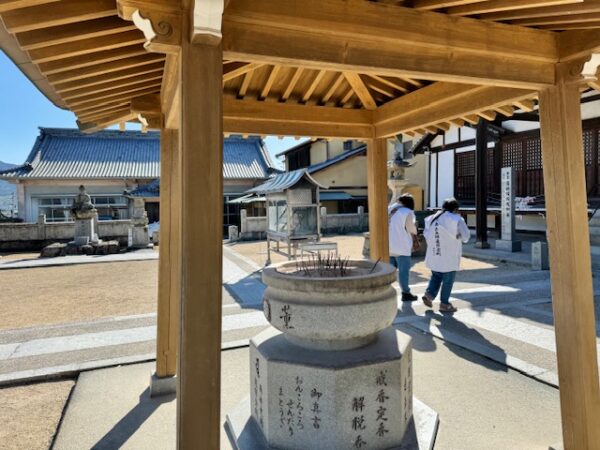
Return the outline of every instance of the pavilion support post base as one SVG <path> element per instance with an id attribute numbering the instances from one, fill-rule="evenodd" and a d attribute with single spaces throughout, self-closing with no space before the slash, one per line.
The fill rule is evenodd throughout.
<path id="1" fill-rule="evenodd" d="M 173 376 L 159 377 L 155 372 L 151 374 L 150 385 L 150 397 L 157 397 L 167 395 L 171 395 L 176 394 L 177 388 L 177 377 Z"/>

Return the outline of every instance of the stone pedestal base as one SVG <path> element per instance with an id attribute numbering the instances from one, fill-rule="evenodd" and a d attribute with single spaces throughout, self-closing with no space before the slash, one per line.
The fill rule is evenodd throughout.
<path id="1" fill-rule="evenodd" d="M 92 218 L 82 219 L 75 219 L 75 225 L 74 242 L 80 246 L 98 242 L 98 237 L 94 219 L 92 216 Z"/>
<path id="2" fill-rule="evenodd" d="M 171 395 L 176 394 L 177 380 L 176 376 L 164 377 L 158 377 L 155 372 L 151 374 L 150 385 L 150 397 L 156 397 L 166 395 Z"/>
<path id="3" fill-rule="evenodd" d="M 522 249 L 522 245 L 521 241 L 515 240 L 506 240 L 498 239 L 496 242 L 496 249 L 498 250 L 510 252 L 520 252 Z"/>
<path id="4" fill-rule="evenodd" d="M 379 333 L 374 342 L 366 346 L 346 351 L 316 350 L 292 345 L 283 334 L 273 328 L 266 330 L 250 341 L 251 395 L 251 414 L 266 442 L 274 448 L 294 450 L 321 448 L 332 450 L 344 450 L 350 447 L 381 450 L 399 447 L 412 419 L 412 370 L 411 337 L 390 327 Z"/>
<path id="5" fill-rule="evenodd" d="M 154 246 L 150 242 L 148 229 L 147 225 L 143 225 L 139 226 L 135 225 L 129 229 L 129 248 L 148 248 Z"/>
<path id="6" fill-rule="evenodd" d="M 531 247 L 532 267 L 533 270 L 549 270 L 549 259 L 548 248 L 547 243 L 543 242 L 534 242 Z"/>
<path id="7" fill-rule="evenodd" d="M 258 425 L 251 415 L 250 397 L 246 397 L 226 418 L 225 428 L 232 446 L 236 450 L 275 450 L 273 447 L 269 447 Z M 439 422 L 438 414 L 432 409 L 413 396 L 413 415 L 401 444 L 390 450 L 433 450 Z"/>

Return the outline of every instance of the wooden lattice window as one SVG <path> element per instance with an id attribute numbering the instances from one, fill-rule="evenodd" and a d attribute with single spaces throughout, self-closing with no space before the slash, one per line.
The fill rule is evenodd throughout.
<path id="1" fill-rule="evenodd" d="M 522 170 L 523 166 L 523 156 L 522 152 L 523 150 L 521 141 L 517 141 L 513 142 L 508 142 L 503 145 L 503 150 L 502 167 L 512 167 L 516 170 Z"/>
<path id="2" fill-rule="evenodd" d="M 583 134 L 584 159 L 586 167 L 593 164 L 594 158 L 594 130 L 586 130 Z"/>
<path id="3" fill-rule="evenodd" d="M 539 138 L 535 138 L 526 141 L 526 166 L 527 170 L 533 170 L 542 169 L 542 161 L 541 142 Z"/>

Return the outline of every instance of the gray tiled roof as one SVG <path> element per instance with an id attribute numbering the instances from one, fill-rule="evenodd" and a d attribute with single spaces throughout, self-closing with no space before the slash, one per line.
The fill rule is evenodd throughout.
<path id="1" fill-rule="evenodd" d="M 1 179 L 138 179 L 152 179 L 160 177 L 160 142 L 159 133 L 155 132 L 142 133 L 137 131 L 117 131 L 107 130 L 92 134 L 85 134 L 73 129 L 40 128 L 40 133 L 29 156 L 23 165 L 0 172 Z M 223 174 L 225 179 L 267 179 L 275 170 L 261 139 L 257 137 L 242 138 L 234 136 L 224 140 Z"/>
<path id="2" fill-rule="evenodd" d="M 322 189 L 327 189 L 327 187 L 320 184 L 309 175 L 307 169 L 299 169 L 294 171 L 281 173 L 273 177 L 264 183 L 245 192 L 249 193 L 264 194 L 281 192 L 294 186 L 303 178 Z"/>

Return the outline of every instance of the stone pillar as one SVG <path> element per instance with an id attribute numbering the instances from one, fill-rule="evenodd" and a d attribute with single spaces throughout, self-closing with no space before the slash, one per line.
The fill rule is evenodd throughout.
<path id="1" fill-rule="evenodd" d="M 521 241 L 516 239 L 515 228 L 515 194 L 516 190 L 515 185 L 515 173 L 514 168 L 509 167 L 501 169 L 501 225 L 501 239 L 496 241 L 496 249 L 512 252 L 521 252 Z"/>
<path id="2" fill-rule="evenodd" d="M 565 450 L 600 449 L 600 387 L 598 371 L 591 263 L 583 148 L 580 98 L 581 74 L 584 61 L 557 64 L 557 81 L 555 86 L 541 90 L 539 96 L 543 167 L 546 203 L 548 243 L 549 247 L 554 317 L 556 336 L 558 368 L 564 446 Z"/>
<path id="3" fill-rule="evenodd" d="M 247 213 L 246 209 L 241 209 L 240 212 L 240 230 L 242 235 L 248 231 L 247 222 Z"/>
<path id="4" fill-rule="evenodd" d="M 532 270 L 549 270 L 549 259 L 548 248 L 547 243 L 543 242 L 536 242 L 532 244 L 531 248 L 532 266 Z"/>
<path id="5" fill-rule="evenodd" d="M 388 195 L 387 178 L 388 174 L 387 165 L 387 139 L 373 139 L 368 141 L 367 159 L 368 167 L 368 191 L 369 213 L 370 254 L 371 260 L 376 260 L 389 261 L 388 213 L 387 212 Z"/>
<path id="6" fill-rule="evenodd" d="M 149 237 L 148 226 L 148 221 L 147 214 L 145 210 L 145 202 L 143 198 L 137 197 L 132 197 L 132 214 L 130 230 L 131 238 L 131 247 L 136 248 L 146 248 L 151 246 Z"/>
<path id="7" fill-rule="evenodd" d="M 221 306 L 222 284 L 223 192 L 222 167 L 223 148 L 222 119 L 222 63 L 223 57 L 221 44 L 211 45 L 203 43 L 193 44 L 189 33 L 184 30 L 181 52 L 181 142 L 183 178 L 182 235 L 182 290 L 180 352 L 178 376 L 178 405 L 177 424 L 178 448 L 216 450 L 220 449 Z"/>

